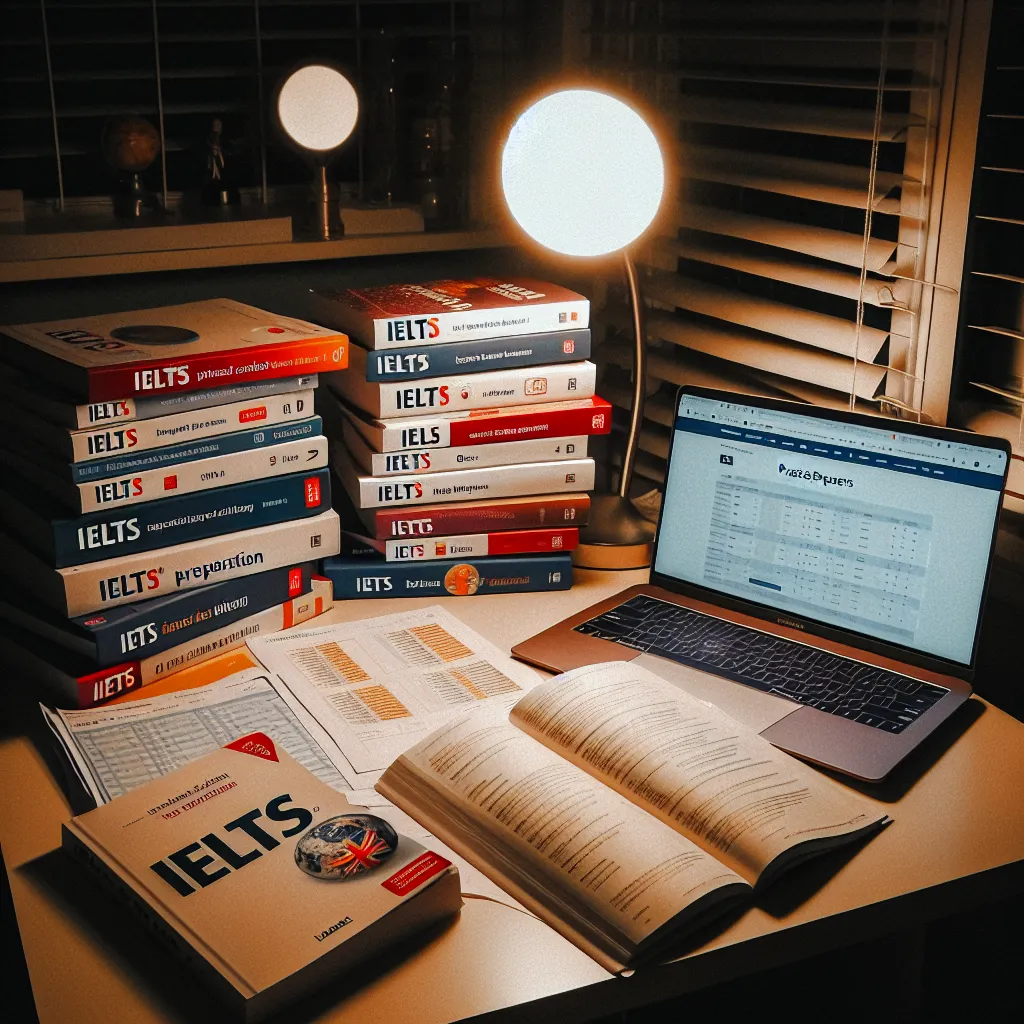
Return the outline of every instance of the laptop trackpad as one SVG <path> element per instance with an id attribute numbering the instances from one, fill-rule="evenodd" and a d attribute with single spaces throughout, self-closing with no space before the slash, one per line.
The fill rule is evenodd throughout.
<path id="1" fill-rule="evenodd" d="M 695 697 L 713 704 L 738 721 L 757 732 L 764 730 L 798 709 L 800 705 L 785 699 L 766 694 L 754 688 L 656 656 L 644 653 L 631 662 L 645 668 Z"/>

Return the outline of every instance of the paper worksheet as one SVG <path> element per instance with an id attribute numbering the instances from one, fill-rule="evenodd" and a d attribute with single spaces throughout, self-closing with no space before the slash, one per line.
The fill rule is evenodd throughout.
<path id="1" fill-rule="evenodd" d="M 259 637 L 249 642 L 252 652 L 269 671 L 275 674 L 300 705 L 324 726 L 357 775 L 349 778 L 354 788 L 370 788 L 395 758 L 439 726 L 474 707 L 499 707 L 507 710 L 540 680 L 533 670 L 513 660 L 438 605 L 423 609 Z"/>

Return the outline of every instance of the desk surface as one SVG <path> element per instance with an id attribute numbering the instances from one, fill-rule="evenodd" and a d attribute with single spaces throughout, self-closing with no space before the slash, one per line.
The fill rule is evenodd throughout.
<path id="1" fill-rule="evenodd" d="M 469 898 L 459 920 L 405 957 L 397 957 L 359 978 L 357 988 L 337 987 L 297 1008 L 285 1018 L 354 1023 L 385 1012 L 390 1021 L 435 1024 L 485 1014 L 504 1019 L 579 1021 L 654 1001 L 847 944 L 910 927 L 1024 890 L 1024 725 L 975 697 L 881 787 L 858 787 L 886 807 L 895 823 L 858 849 L 829 855 L 780 881 L 740 916 L 703 936 L 673 963 L 615 979 L 537 919 L 496 903 Z M 5 699 L 11 709 L 0 745 L 0 840 L 41 1022 L 72 1018 L 77 1022 L 219 1019 L 182 972 L 119 916 L 113 924 L 91 917 L 54 851 L 69 808 L 48 762 L 38 712 L 30 698 L 15 693 L 15 680 L 5 680 Z M 645 578 L 645 573 L 576 572 L 577 585 L 568 593 L 338 603 L 323 621 L 345 621 L 439 602 L 504 650 L 583 607 Z"/>

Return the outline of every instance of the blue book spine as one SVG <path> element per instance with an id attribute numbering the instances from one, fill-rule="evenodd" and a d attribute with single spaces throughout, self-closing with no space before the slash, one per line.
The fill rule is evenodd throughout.
<path id="1" fill-rule="evenodd" d="M 78 617 L 70 621 L 91 635 L 96 644 L 96 661 L 99 668 L 160 653 L 172 647 L 309 592 L 315 563 L 309 562 L 267 571 L 152 600 Z"/>
<path id="2" fill-rule="evenodd" d="M 370 382 L 397 382 L 448 375 L 586 360 L 591 354 L 591 329 L 579 329 L 515 337 L 465 341 L 429 346 L 419 346 L 355 353 L 353 345 L 353 360 L 365 358 L 365 379 Z"/>
<path id="3" fill-rule="evenodd" d="M 289 441 L 319 436 L 322 432 L 322 421 L 318 415 L 305 420 L 222 435 L 110 459 L 103 458 L 71 464 L 72 480 L 77 484 L 135 472 L 161 468 L 184 462 L 208 458 L 261 448 Z"/>
<path id="4" fill-rule="evenodd" d="M 323 573 L 333 583 L 335 600 L 439 595 L 470 596 L 485 594 L 568 590 L 572 583 L 572 562 L 569 554 L 522 557 L 486 557 L 467 560 L 441 560 L 416 563 L 392 563 L 374 562 L 359 558 L 332 557 L 323 560 Z"/>
<path id="5" fill-rule="evenodd" d="M 331 506 L 329 469 L 324 468 L 280 477 L 266 478 L 108 511 L 94 512 L 71 519 L 57 520 L 52 522 L 55 568 L 62 568 L 174 545 L 320 514 Z"/>

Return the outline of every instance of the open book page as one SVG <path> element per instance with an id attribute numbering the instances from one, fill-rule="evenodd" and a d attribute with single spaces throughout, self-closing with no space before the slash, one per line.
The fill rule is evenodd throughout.
<path id="1" fill-rule="evenodd" d="M 692 697 L 639 666 L 628 663 L 607 663 L 570 671 L 541 684 L 518 702 L 509 718 L 513 724 L 687 836 L 754 884 L 772 864 L 772 876 L 792 859 L 888 820 L 869 802 L 819 775 L 815 770 L 779 750 L 714 707 Z"/>
<path id="2" fill-rule="evenodd" d="M 725 888 L 728 895 L 750 891 L 746 883 L 704 851 L 514 727 L 496 710 L 467 715 L 440 729 L 400 757 L 376 788 L 458 849 L 459 836 L 475 846 L 476 852 L 507 878 L 510 872 L 549 913 L 538 912 L 556 928 L 568 921 L 571 928 L 596 942 L 602 934 L 611 938 L 623 960 L 656 931 L 700 899 Z"/>

